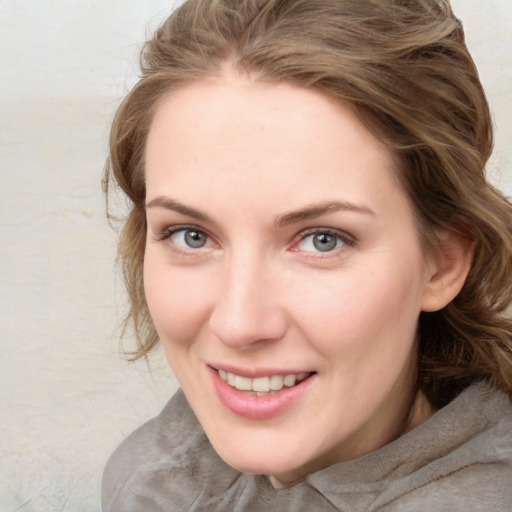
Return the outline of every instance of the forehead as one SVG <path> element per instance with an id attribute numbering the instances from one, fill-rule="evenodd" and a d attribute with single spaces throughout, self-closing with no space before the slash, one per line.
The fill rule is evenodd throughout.
<path id="1" fill-rule="evenodd" d="M 369 152 L 376 148 L 383 157 L 391 157 L 384 145 L 371 135 L 352 111 L 348 104 L 314 89 L 295 86 L 286 82 L 262 82 L 247 76 L 243 76 L 233 71 L 225 71 L 222 75 L 210 77 L 174 90 L 159 102 L 150 130 L 149 145 L 160 135 L 174 135 L 186 140 L 187 134 L 192 136 L 187 142 L 203 147 L 206 141 L 208 146 L 222 142 L 232 146 L 245 143 L 250 148 L 253 142 L 264 143 L 265 132 L 286 128 L 274 143 L 286 147 L 286 143 L 296 144 L 301 137 L 309 140 L 321 134 L 321 143 L 340 147 L 353 145 L 355 141 L 365 138 Z"/>
<path id="2" fill-rule="evenodd" d="M 310 203 L 341 198 L 329 196 L 342 195 L 341 199 L 350 201 L 377 200 L 384 206 L 386 196 L 398 192 L 393 167 L 394 161 L 388 149 L 368 131 L 348 106 L 314 90 L 301 88 L 285 83 L 263 83 L 239 76 L 224 76 L 184 87 L 167 96 L 158 106 L 150 130 L 145 154 L 147 191 L 148 198 L 163 194 L 188 196 L 195 201 L 209 203 L 230 194 L 252 193 L 255 198 L 272 197 L 293 209 L 295 203 Z"/>

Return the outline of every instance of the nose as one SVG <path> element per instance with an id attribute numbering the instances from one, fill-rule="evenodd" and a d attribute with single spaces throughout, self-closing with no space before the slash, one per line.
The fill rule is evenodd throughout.
<path id="1" fill-rule="evenodd" d="M 287 329 L 287 320 L 284 308 L 279 296 L 280 284 L 268 267 L 271 266 L 260 259 L 253 257 L 247 258 L 231 259 L 227 266 L 210 318 L 209 325 L 211 330 L 222 343 L 230 347 L 240 349 L 253 348 L 267 342 L 277 341 L 283 337 Z"/>

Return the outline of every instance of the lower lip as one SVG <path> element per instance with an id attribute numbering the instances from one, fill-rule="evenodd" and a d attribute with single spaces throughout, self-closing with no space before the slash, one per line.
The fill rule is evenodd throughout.
<path id="1" fill-rule="evenodd" d="M 309 377 L 300 383 L 290 388 L 284 388 L 272 395 L 260 396 L 249 395 L 231 386 L 221 379 L 217 371 L 209 367 L 214 388 L 221 403 L 234 414 L 253 420 L 260 420 L 272 418 L 281 414 L 293 406 L 306 392 L 316 380 L 315 374 Z"/>

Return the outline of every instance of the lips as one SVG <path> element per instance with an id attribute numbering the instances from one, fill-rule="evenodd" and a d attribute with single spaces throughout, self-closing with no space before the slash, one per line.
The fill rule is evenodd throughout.
<path id="1" fill-rule="evenodd" d="M 279 391 L 284 387 L 292 387 L 306 379 L 312 373 L 306 373 L 302 372 L 297 374 L 275 375 L 264 376 L 255 378 L 246 377 L 220 369 L 218 371 L 222 380 L 238 390 L 243 391 L 251 391 L 257 393 L 257 396 L 262 396 L 266 393 L 270 393 Z"/>
<path id="2" fill-rule="evenodd" d="M 214 389 L 221 403 L 230 411 L 236 415 L 255 420 L 263 420 L 277 416 L 294 406 L 316 381 L 316 372 L 305 372 L 260 376 L 253 378 L 243 376 L 231 371 L 209 367 Z"/>

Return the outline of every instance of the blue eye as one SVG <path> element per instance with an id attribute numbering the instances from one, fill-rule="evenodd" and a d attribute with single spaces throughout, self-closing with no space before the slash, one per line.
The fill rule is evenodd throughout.
<path id="1" fill-rule="evenodd" d="M 187 250 L 192 249 L 199 249 L 205 247 L 209 241 L 209 237 L 204 232 L 194 229 L 185 229 L 181 228 L 173 232 L 169 235 L 169 239 L 171 239 L 173 243 L 182 248 Z"/>
<path id="2" fill-rule="evenodd" d="M 306 236 L 298 243 L 297 248 L 302 251 L 309 252 L 319 252 L 323 253 L 330 252 L 343 246 L 348 243 L 343 235 L 330 231 L 319 231 L 317 232 Z"/>

